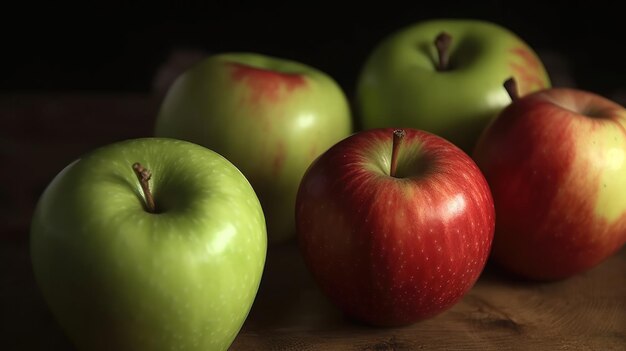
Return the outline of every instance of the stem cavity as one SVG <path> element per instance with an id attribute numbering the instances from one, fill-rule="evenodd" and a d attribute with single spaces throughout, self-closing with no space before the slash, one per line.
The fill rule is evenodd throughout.
<path id="1" fill-rule="evenodd" d="M 399 148 L 406 134 L 406 132 L 402 129 L 397 129 L 393 131 L 392 153 L 391 158 L 390 172 L 390 176 L 395 177 L 396 172 L 397 168 L 397 161 L 399 152 Z"/>
<path id="2" fill-rule="evenodd" d="M 151 172 L 147 169 L 143 167 L 140 163 L 137 162 L 132 165 L 132 167 L 138 179 L 144 194 L 145 202 L 146 206 L 146 210 L 151 213 L 156 213 L 156 208 L 153 196 L 150 190 L 149 185 L 149 181 L 151 178 Z"/>
<path id="3" fill-rule="evenodd" d="M 452 36 L 445 32 L 441 32 L 435 39 L 434 43 L 437 49 L 438 55 L 438 63 L 436 67 L 437 71 L 445 71 L 449 70 L 450 47 L 452 40 Z"/>

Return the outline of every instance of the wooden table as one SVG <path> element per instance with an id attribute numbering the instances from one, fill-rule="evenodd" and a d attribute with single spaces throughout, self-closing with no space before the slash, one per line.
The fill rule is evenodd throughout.
<path id="1" fill-rule="evenodd" d="M 593 270 L 567 280 L 551 283 L 535 283 L 516 280 L 489 264 L 474 288 L 454 307 L 435 318 L 401 328 L 372 328 L 347 320 L 320 293 L 306 270 L 293 242 L 269 248 L 263 281 L 248 319 L 232 346 L 232 350 L 601 350 L 626 350 L 626 248 Z M 143 94 L 69 94 L 41 94 L 0 95 L 0 224 L 0 345 L 2 350 L 74 350 L 48 310 L 34 282 L 28 251 L 28 229 L 33 207 L 43 189 L 57 172 L 81 154 L 95 147 L 118 140 L 150 135 L 160 98 Z"/>

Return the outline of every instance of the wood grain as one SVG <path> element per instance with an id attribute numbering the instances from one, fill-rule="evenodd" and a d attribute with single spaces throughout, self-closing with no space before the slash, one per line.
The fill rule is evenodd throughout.
<path id="1" fill-rule="evenodd" d="M 490 263 L 475 286 L 458 304 L 437 317 L 402 328 L 372 328 L 347 319 L 319 292 L 305 267 L 295 244 L 291 243 L 270 247 L 261 287 L 247 321 L 232 346 L 231 350 L 626 350 L 626 248 L 596 268 L 573 278 L 553 283 L 538 283 L 519 280 L 504 273 Z M 85 152 L 113 141 L 150 135 L 159 100 L 151 95 L 69 94 L 59 95 L 0 95 L 0 227 L 0 345 L 2 350 L 74 350 L 45 305 L 34 282 L 28 252 L 28 230 L 34 204 L 47 183 L 67 164 Z"/>
<path id="2" fill-rule="evenodd" d="M 402 328 L 375 328 L 361 325 L 343 317 L 316 288 L 305 267 L 294 243 L 270 248 L 263 282 L 251 313 L 242 331 L 233 346 L 233 350 L 255 350 L 261 345 L 262 349 L 279 350 L 540 350 L 626 350 L 626 249 L 593 270 L 570 279 L 551 283 L 540 283 L 518 280 L 506 274 L 490 263 L 473 289 L 455 306 L 437 317 Z"/>

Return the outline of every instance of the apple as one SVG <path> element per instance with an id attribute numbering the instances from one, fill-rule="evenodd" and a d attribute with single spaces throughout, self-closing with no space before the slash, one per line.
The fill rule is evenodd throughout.
<path id="1" fill-rule="evenodd" d="M 477 144 L 473 157 L 484 174 L 492 190 L 497 216 L 493 253 L 493 259 L 508 270 L 528 278 L 540 280 L 563 279 L 590 269 L 617 251 L 626 241 L 626 110 L 615 102 L 589 91 L 563 88 L 551 88 L 519 98 L 515 96 L 514 80 L 506 82 L 514 100 L 485 131 Z"/>
<path id="2" fill-rule="evenodd" d="M 493 203 L 487 182 L 471 158 L 451 143 L 436 135 L 418 130 L 372 129 L 356 133 L 336 144 L 318 158 L 305 173 L 297 195 L 296 210 L 297 234 L 300 250 L 311 273 L 323 292 L 347 315 L 359 321 L 374 325 L 387 326 L 404 325 L 439 314 L 456 303 L 473 285 L 482 271 L 490 250 L 495 223 Z"/>
<path id="3" fill-rule="evenodd" d="M 160 138 L 144 138 L 116 142 L 97 149 L 70 164 L 51 181 L 38 202 L 31 226 L 31 256 L 36 280 L 53 314 L 79 350 L 226 350 L 237 335 L 251 307 L 259 285 L 266 257 L 267 235 L 261 206 L 250 184 L 237 168 L 217 153 L 189 142 Z"/>
<path id="4" fill-rule="evenodd" d="M 335 143 L 350 134 L 352 130 L 352 121 L 347 99 L 339 85 L 327 74 L 301 63 L 252 53 L 226 53 L 207 57 L 182 74 L 168 91 L 157 118 L 155 135 L 186 140 L 205 146 L 223 155 L 238 167 L 251 183 L 261 201 L 267 222 L 269 240 L 273 243 L 285 241 L 295 238 L 294 208 L 298 185 L 305 170 L 316 157 Z"/>
<path id="5" fill-rule="evenodd" d="M 497 24 L 478 20 L 454 19 L 435 19 L 416 23 L 401 29 L 382 40 L 370 54 L 361 71 L 357 84 L 356 105 L 362 129 L 385 127 L 407 127 L 421 129 L 441 136 L 451 141 L 468 153 L 472 150 L 480 134 L 491 119 L 511 102 L 501 87 L 502 81 L 513 75 L 519 82 L 520 93 L 524 95 L 550 86 L 549 77 L 542 63 L 532 48 L 513 32 Z"/>

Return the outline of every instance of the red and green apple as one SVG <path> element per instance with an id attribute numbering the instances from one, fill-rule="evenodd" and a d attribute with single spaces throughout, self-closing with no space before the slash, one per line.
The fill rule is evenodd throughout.
<path id="1" fill-rule="evenodd" d="M 616 103 L 600 95 L 584 90 L 561 88 L 552 88 L 515 99 L 485 131 L 478 143 L 473 156 L 489 183 L 493 194 L 497 217 L 493 253 L 494 260 L 510 271 L 531 279 L 548 280 L 566 278 L 590 269 L 605 260 L 626 243 L 626 110 Z M 507 81 L 508 89 L 514 92 L 514 81 Z"/>
<path id="2" fill-rule="evenodd" d="M 357 110 L 362 129 L 385 127 L 409 127 L 425 130 L 444 137 L 470 153 L 484 127 L 505 107 L 511 102 L 501 87 L 503 81 L 512 76 L 518 80 L 521 96 L 550 86 L 549 77 L 542 63 L 532 48 L 520 37 L 508 29 L 494 23 L 477 20 L 447 19 L 435 19 L 414 24 L 401 29 L 381 41 L 371 53 L 363 67 L 357 85 Z"/>
<path id="3" fill-rule="evenodd" d="M 294 208 L 298 185 L 305 170 L 316 157 L 352 131 L 352 122 L 347 99 L 339 85 L 329 75 L 302 63 L 251 53 L 229 53 L 211 56 L 201 61 L 181 75 L 169 90 L 162 105 L 156 124 L 155 135 L 191 141 L 205 146 L 221 154 L 235 164 L 250 181 L 261 201 L 267 222 L 269 240 L 274 243 L 295 237 Z"/>

